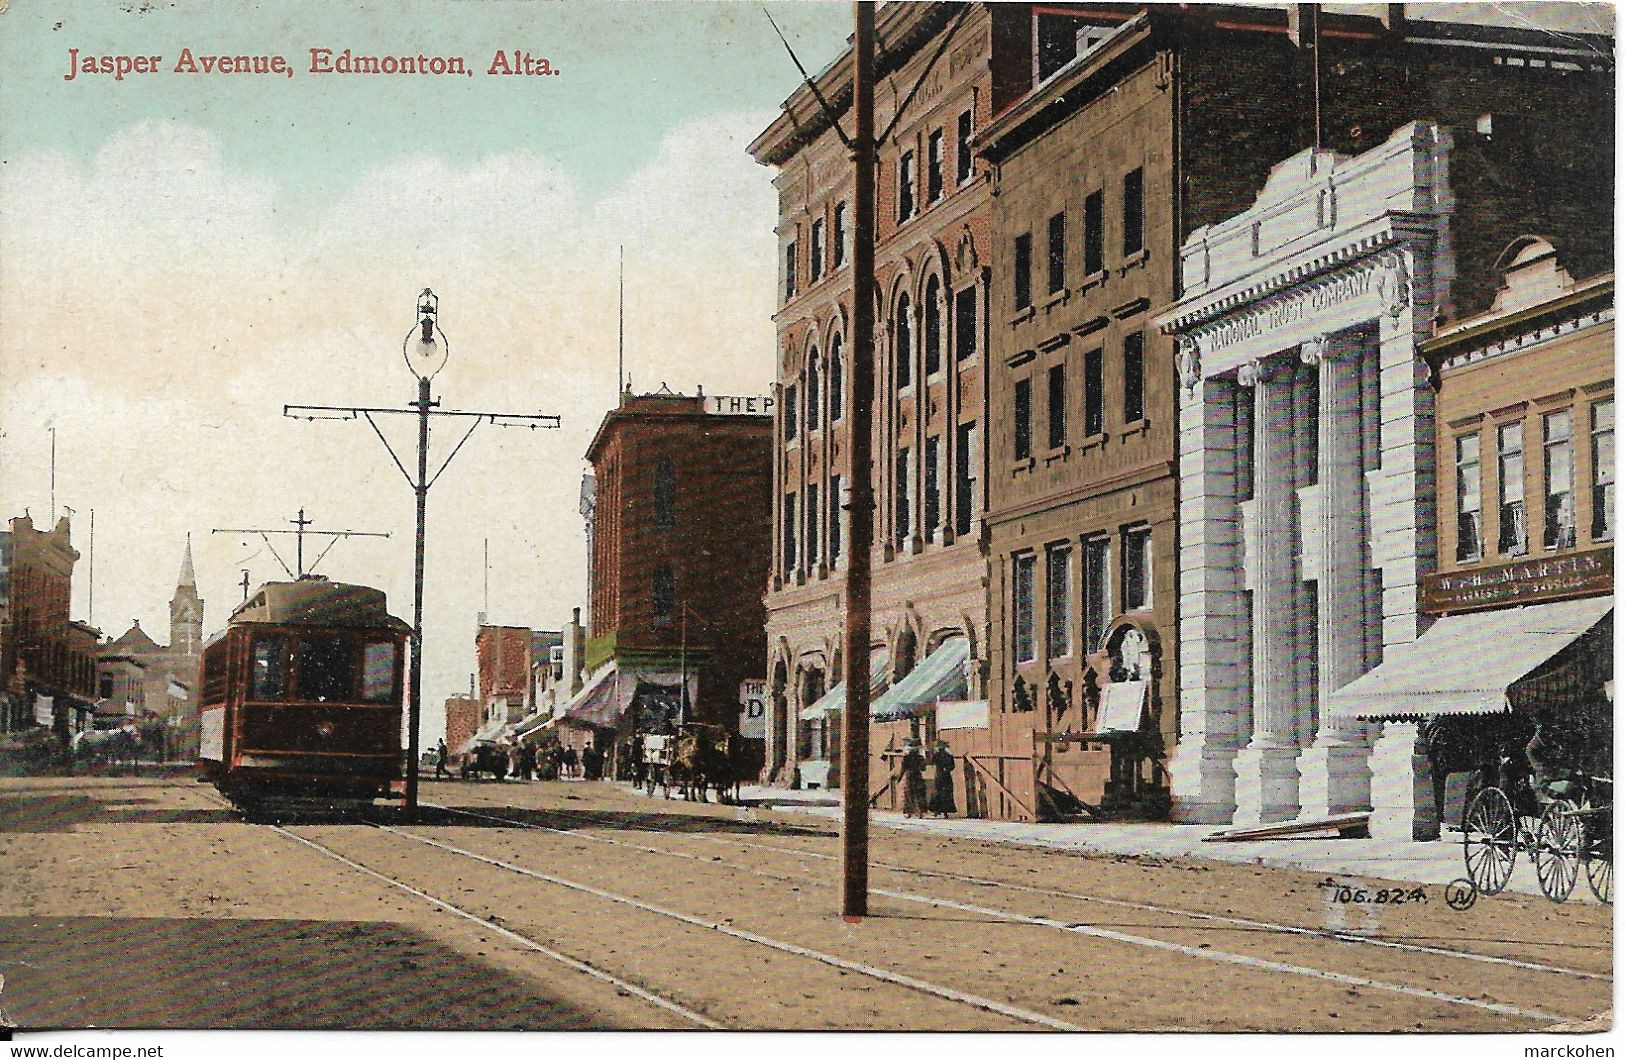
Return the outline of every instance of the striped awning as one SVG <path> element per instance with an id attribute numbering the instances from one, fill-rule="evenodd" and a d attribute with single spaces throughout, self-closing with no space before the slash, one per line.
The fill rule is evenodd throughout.
<path id="1" fill-rule="evenodd" d="M 609 724 L 619 717 L 621 706 L 617 692 L 617 667 L 611 663 L 600 668 L 570 702 L 563 714 L 563 718 L 594 725 Z"/>
<path id="2" fill-rule="evenodd" d="M 835 684 L 817 701 L 803 708 L 801 715 L 802 720 L 820 720 L 828 712 L 844 713 L 846 701 L 846 687 L 844 681 Z M 883 649 L 872 649 L 870 655 L 870 691 L 872 697 L 886 687 L 890 662 L 889 652 Z"/>
<path id="3" fill-rule="evenodd" d="M 1501 713 L 1512 709 L 1508 691 L 1606 619 L 1611 622 L 1614 598 L 1606 596 L 1443 617 L 1413 642 L 1389 648 L 1383 663 L 1331 695 L 1328 708 L 1333 716 L 1363 720 L 1414 720 L 1438 716 Z"/>
<path id="4" fill-rule="evenodd" d="M 933 704 L 939 699 L 964 699 L 967 687 L 964 665 L 970 655 L 968 639 L 962 636 L 953 636 L 945 640 L 910 672 L 872 704 L 872 715 L 878 720 L 892 720 L 913 715 L 923 706 Z"/>

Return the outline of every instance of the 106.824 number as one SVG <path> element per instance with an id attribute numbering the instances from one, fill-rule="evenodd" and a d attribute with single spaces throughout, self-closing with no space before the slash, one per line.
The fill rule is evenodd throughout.
<path id="1" fill-rule="evenodd" d="M 1328 878 L 1320 882 L 1319 886 L 1329 889 L 1332 901 L 1343 904 L 1394 904 L 1426 903 L 1427 895 L 1422 887 L 1406 888 L 1399 887 L 1385 888 L 1370 888 Z"/>

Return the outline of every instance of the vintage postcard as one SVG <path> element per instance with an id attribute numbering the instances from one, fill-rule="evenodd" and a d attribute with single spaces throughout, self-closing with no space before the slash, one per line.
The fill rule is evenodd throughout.
<path id="1" fill-rule="evenodd" d="M 297 1031 L 706 1031 L 693 1049 L 845 1048 L 829 1038 L 774 1041 L 722 1032 L 1118 1032 L 1201 1048 L 1612 1056 L 1615 9 L 1607 4 L 884 3 L 453 0 L 0 0 L 0 930 L 0 1035 L 12 1057 L 169 1057 L 219 1048 L 422 1053 L 477 1047 L 475 1039 Z"/>

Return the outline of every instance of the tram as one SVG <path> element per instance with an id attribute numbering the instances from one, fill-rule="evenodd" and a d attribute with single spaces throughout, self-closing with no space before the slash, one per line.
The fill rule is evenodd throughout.
<path id="1" fill-rule="evenodd" d="M 267 583 L 233 612 L 226 628 L 203 647 L 199 687 L 200 775 L 243 811 L 256 814 L 272 803 L 318 803 L 333 807 L 391 797 L 402 775 L 403 661 L 411 627 L 388 612 L 383 591 L 307 575 L 295 581 Z"/>

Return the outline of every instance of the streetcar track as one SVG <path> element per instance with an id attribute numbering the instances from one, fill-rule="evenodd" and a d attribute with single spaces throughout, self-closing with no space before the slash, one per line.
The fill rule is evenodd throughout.
<path id="1" fill-rule="evenodd" d="M 1281 934 L 1357 944 L 1569 976 L 1589 980 L 1612 982 L 1612 976 L 1583 970 L 1480 953 L 1369 937 L 1353 933 L 1311 928 L 1118 899 L 1006 882 L 968 875 L 872 861 L 873 867 L 930 878 L 944 879 L 975 885 L 1182 917 L 1195 920 L 1228 924 Z M 496 821 L 513 826 L 537 829 L 715 865 L 720 864 L 755 875 L 798 882 L 816 882 L 810 877 L 788 877 L 755 869 L 749 869 L 669 850 L 647 847 L 614 839 L 498 816 L 427 803 L 423 804 L 443 811 Z M 725 837 L 620 826 L 622 830 L 644 831 L 691 841 L 721 844 L 827 861 L 838 860 L 832 855 Z M 547 810 L 543 812 L 580 819 L 585 816 L 566 810 Z M 1025 914 L 999 913 L 1003 917 L 1020 918 Z M 523 811 L 511 805 L 500 808 Z M 1203 950 L 1203 955 L 1223 951 Z M 897 892 L 889 896 L 897 897 L 907 892 Z"/>
<path id="2" fill-rule="evenodd" d="M 641 986 L 618 977 L 602 969 L 547 946 L 527 936 L 489 921 L 469 911 L 352 860 L 321 844 L 296 834 L 278 825 L 269 825 L 272 831 L 366 875 L 413 895 L 440 909 L 476 924 L 481 930 L 492 932 L 578 972 L 604 982 L 708 1030 L 728 1029 L 725 1025 Z M 229 802 L 218 798 L 211 792 L 200 792 L 208 800 L 235 811 Z"/>
<path id="3" fill-rule="evenodd" d="M 403 838 L 562 887 L 642 910 L 782 952 L 788 953 L 896 985 L 1006 1016 L 1020 1021 L 1063 1031 L 1084 1031 L 1088 1029 L 1043 1014 L 885 969 L 762 935 L 571 880 L 541 872 L 386 825 L 372 824 L 373 828 Z"/>

